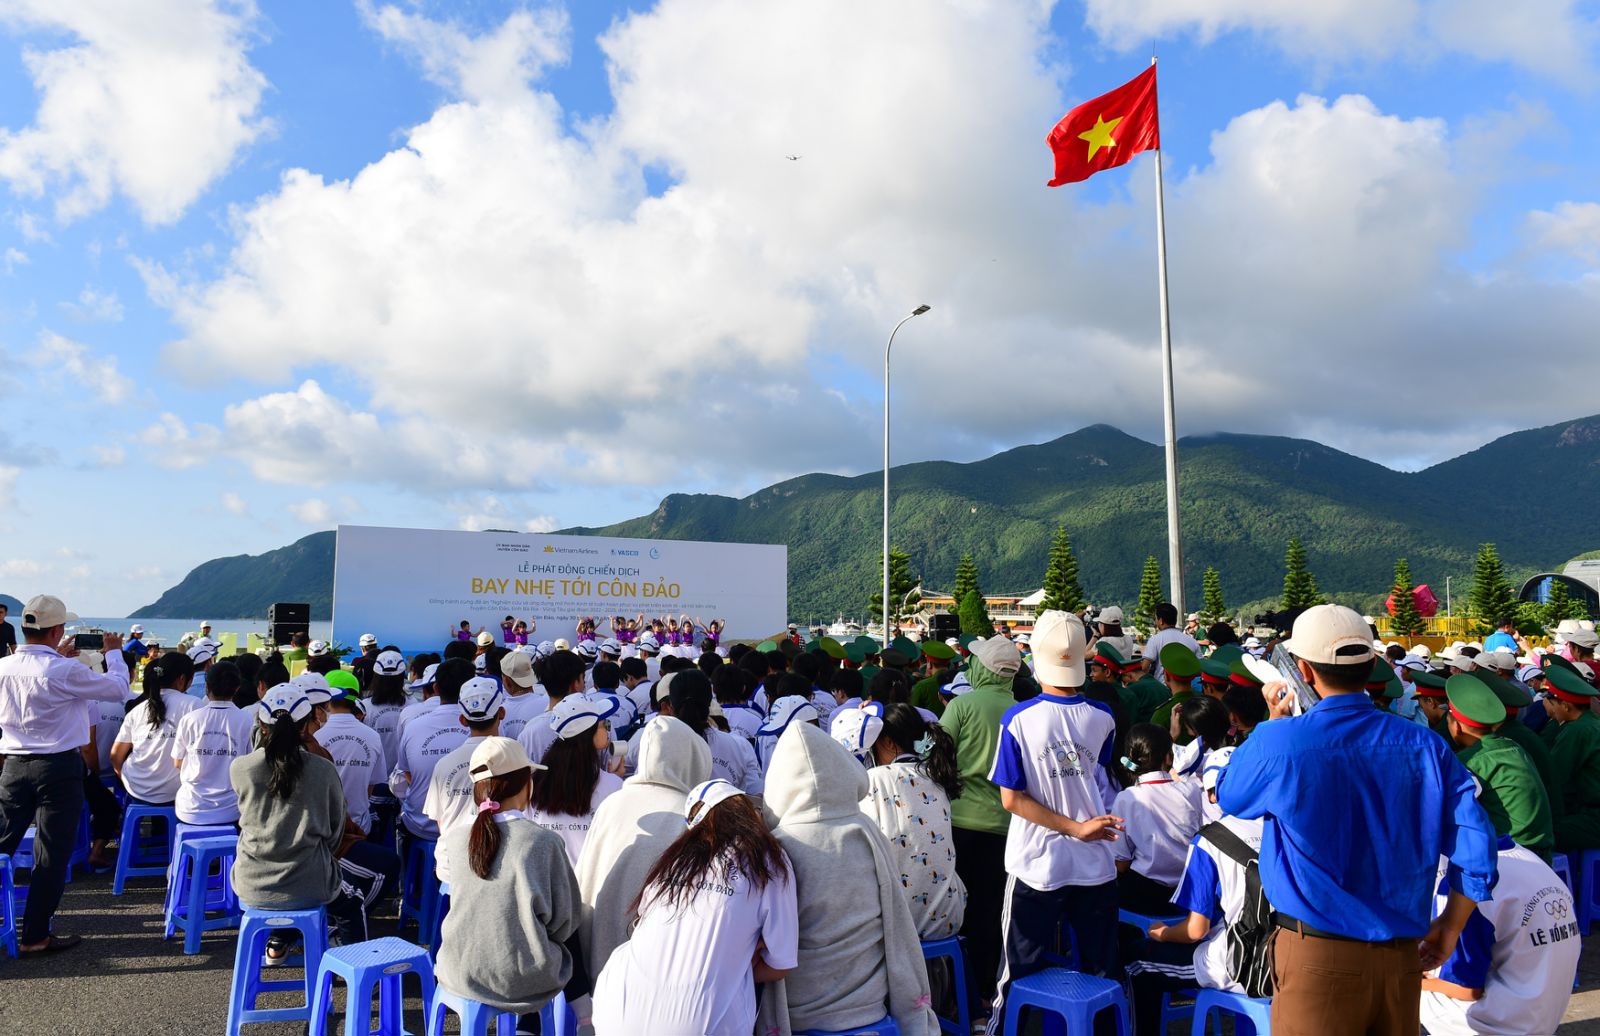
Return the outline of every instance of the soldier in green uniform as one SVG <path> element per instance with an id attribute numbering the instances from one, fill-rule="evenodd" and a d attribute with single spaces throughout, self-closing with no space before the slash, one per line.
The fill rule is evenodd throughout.
<path id="1" fill-rule="evenodd" d="M 1517 743 L 1496 732 L 1506 719 L 1507 709 L 1477 671 L 1447 678 L 1448 728 L 1460 760 L 1483 786 L 1478 800 L 1487 813 L 1498 835 L 1505 835 L 1549 862 L 1556 841 L 1550 801 L 1543 783 L 1530 760 Z"/>
<path id="2" fill-rule="evenodd" d="M 1532 703 L 1532 695 L 1521 686 L 1507 679 L 1492 669 L 1480 667 L 1471 673 L 1487 685 L 1506 709 L 1507 715 L 1505 722 L 1498 727 L 1496 733 L 1518 744 L 1529 758 L 1546 789 L 1547 795 L 1554 801 L 1556 791 L 1555 774 L 1548 747 L 1539 734 L 1524 724 L 1519 715 L 1519 710 Z"/>
<path id="3" fill-rule="evenodd" d="M 1194 697 L 1192 682 L 1202 669 L 1200 661 L 1191 649 L 1180 643 L 1169 643 L 1159 652 L 1159 662 L 1164 674 L 1170 697 L 1153 711 L 1150 722 L 1164 730 L 1170 730 L 1172 712 L 1177 705 Z M 1194 736 L 1180 729 L 1179 734 L 1173 738 L 1176 745 L 1186 745 Z"/>
<path id="4" fill-rule="evenodd" d="M 1551 802 L 1555 818 L 1556 848 L 1563 852 L 1600 848 L 1600 719 L 1590 710 L 1597 692 L 1574 671 L 1552 664 L 1546 668 L 1549 695 L 1543 702 L 1556 730 L 1551 751 L 1557 791 Z"/>
<path id="5" fill-rule="evenodd" d="M 956 651 L 944 642 L 935 640 L 921 643 L 922 654 L 927 661 L 927 675 L 912 685 L 910 702 L 913 706 L 929 710 L 941 716 L 945 705 L 939 694 L 939 688 L 945 683 L 956 658 Z"/>
<path id="6" fill-rule="evenodd" d="M 1114 645 L 1102 641 L 1096 644 L 1096 656 L 1114 668 L 1120 687 L 1119 694 L 1127 709 L 1131 723 L 1148 722 L 1152 713 L 1169 696 L 1165 686 L 1147 674 L 1144 662 L 1125 660 Z"/>
<path id="7" fill-rule="evenodd" d="M 1434 672 L 1414 672 L 1415 699 L 1430 729 L 1448 741 L 1450 738 L 1446 720 L 1448 705 L 1446 697 L 1446 679 Z"/>
<path id="8" fill-rule="evenodd" d="M 1208 696 L 1220 700 L 1231 682 L 1231 670 L 1228 662 L 1218 659 L 1214 655 L 1200 659 L 1201 670 L 1200 675 L 1202 692 Z"/>
<path id="9" fill-rule="evenodd" d="M 1392 703 L 1403 696 L 1403 686 L 1394 670 L 1382 655 L 1374 659 L 1373 669 L 1364 688 L 1376 707 L 1385 712 L 1392 712 Z"/>

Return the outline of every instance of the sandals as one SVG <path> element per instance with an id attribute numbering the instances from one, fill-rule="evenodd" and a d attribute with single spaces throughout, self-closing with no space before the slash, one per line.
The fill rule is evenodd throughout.
<path id="1" fill-rule="evenodd" d="M 51 935 L 43 945 L 32 947 L 19 947 L 19 954 L 23 956 L 40 955 L 58 952 L 70 949 L 82 943 L 82 937 L 77 935 L 65 936 Z"/>

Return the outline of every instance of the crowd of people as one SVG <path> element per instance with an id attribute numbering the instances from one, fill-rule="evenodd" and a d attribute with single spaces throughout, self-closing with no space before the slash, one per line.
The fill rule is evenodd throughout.
<path id="1" fill-rule="evenodd" d="M 1384 643 L 1366 618 L 1335 604 L 1303 610 L 1284 639 L 1241 638 L 1227 623 L 1186 631 L 1164 603 L 1147 638 L 1124 626 L 1121 610 L 1041 613 L 1029 635 L 929 640 L 780 636 L 758 645 L 723 643 L 721 620 L 585 618 L 571 640 L 533 641 L 537 624 L 507 616 L 498 635 L 463 622 L 437 653 L 405 654 L 369 633 L 348 666 L 315 641 L 298 676 L 277 656 L 220 658 L 210 637 L 143 662 L 110 633 L 100 654 L 75 651 L 61 601 L 37 596 L 20 616 L 24 644 L 0 666 L 0 853 L 13 851 L 29 824 L 39 830 L 20 940 L 26 954 L 68 950 L 80 937 L 51 930 L 67 859 L 87 807 L 96 864 L 109 864 L 122 799 L 174 807 L 180 824 L 235 824 L 240 838 L 232 882 L 242 903 L 265 908 L 326 908 L 335 943 L 366 939 L 370 914 L 399 890 L 401 848 L 426 842 L 450 895 L 436 967 L 443 989 L 519 1015 L 525 1032 L 559 993 L 598 1034 L 839 1032 L 891 1021 L 901 1034 L 934 1036 L 953 977 L 919 944 L 960 934 L 978 1025 L 999 1034 L 1013 982 L 1056 964 L 1128 984 L 1139 1033 L 1157 1033 L 1163 995 L 1209 987 L 1271 998 L 1274 1033 L 1554 1033 L 1572 988 L 1580 942 L 1572 896 L 1551 866 L 1555 855 L 1600 848 L 1600 739 L 1592 625 L 1565 624 L 1543 650 L 1507 631 L 1437 651 Z M 267 961 L 282 961 L 292 947 L 274 939 Z"/>

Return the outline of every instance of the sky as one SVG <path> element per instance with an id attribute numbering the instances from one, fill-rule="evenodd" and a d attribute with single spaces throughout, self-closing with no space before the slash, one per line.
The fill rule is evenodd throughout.
<path id="1" fill-rule="evenodd" d="M 1595 414 L 1593 343 L 1600 316 L 1600 7 L 1576 0 L 871 0 L 661 0 L 653 4 L 299 0 L 0 0 L 0 538 L 0 592 L 61 594 L 81 614 L 125 614 L 210 557 L 267 550 L 340 523 L 541 531 L 645 515 L 669 492 L 745 493 L 807 471 L 861 472 L 880 467 L 883 339 L 902 315 L 930 304 L 894 343 L 895 460 L 972 460 L 1102 421 L 1155 441 L 1161 434 L 1152 154 L 1080 184 L 1051 189 L 1047 131 L 1071 107 L 1137 76 L 1157 54 L 1179 434 L 1229 431 L 1304 436 L 1403 469 L 1431 465 L 1510 431 Z"/>

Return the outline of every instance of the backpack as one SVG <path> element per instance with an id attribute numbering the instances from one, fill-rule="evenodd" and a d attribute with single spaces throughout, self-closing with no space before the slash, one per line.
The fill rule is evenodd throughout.
<path id="1" fill-rule="evenodd" d="M 1233 831 L 1219 821 L 1203 826 L 1199 834 L 1245 870 L 1244 907 L 1238 920 L 1228 925 L 1226 933 L 1228 975 L 1252 998 L 1272 997 L 1274 985 L 1270 947 L 1273 925 L 1271 908 L 1264 894 L 1260 878 L 1258 855 Z"/>

